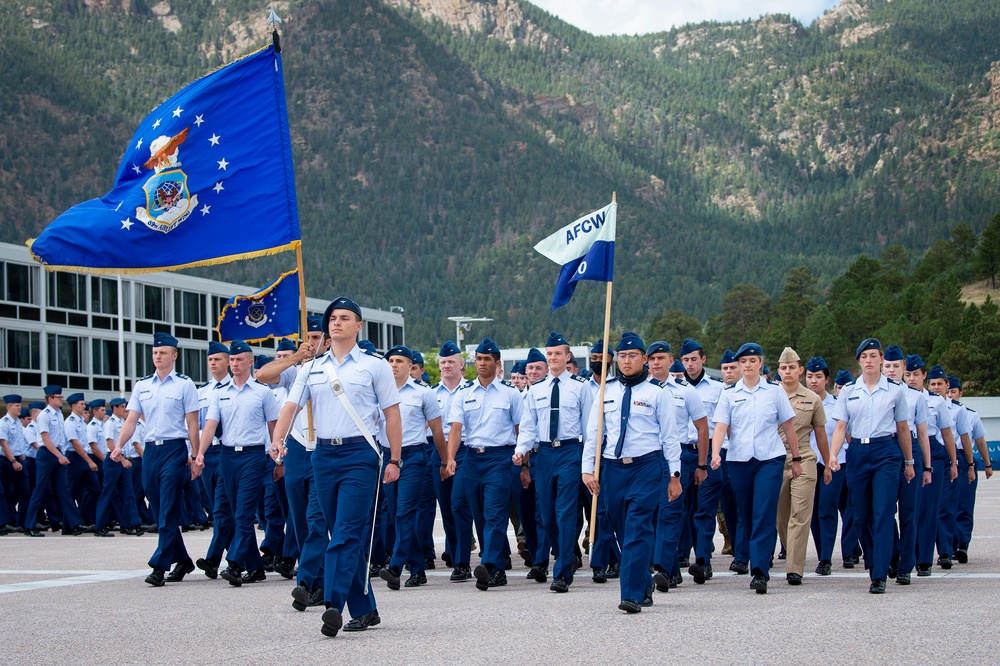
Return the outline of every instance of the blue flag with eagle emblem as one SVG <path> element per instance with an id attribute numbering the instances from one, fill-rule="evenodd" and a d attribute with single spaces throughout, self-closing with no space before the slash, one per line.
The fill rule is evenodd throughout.
<path id="1" fill-rule="evenodd" d="M 49 268 L 114 273 L 147 272 L 221 263 L 295 249 L 301 243 L 281 58 L 271 45 L 210 73 L 180 90 L 149 114 L 138 127 L 124 153 L 112 190 L 103 197 L 78 204 L 57 217 L 38 237 L 27 242 L 35 259 Z"/>
<path id="2" fill-rule="evenodd" d="M 294 270 L 283 274 L 271 284 L 252 294 L 235 296 L 227 301 L 220 314 L 217 329 L 220 341 L 227 342 L 238 340 L 254 343 L 273 337 L 286 337 L 297 336 L 299 327 L 299 292 L 298 271 Z"/>

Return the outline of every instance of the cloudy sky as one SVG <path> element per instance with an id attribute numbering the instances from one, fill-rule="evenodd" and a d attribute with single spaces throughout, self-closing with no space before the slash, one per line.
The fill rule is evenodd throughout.
<path id="1" fill-rule="evenodd" d="M 534 4 L 578 27 L 594 34 L 625 34 L 646 33 L 667 30 L 674 26 L 709 20 L 727 21 L 745 19 L 755 19 L 765 14 L 782 13 L 791 15 L 808 25 L 825 11 L 837 5 L 839 0 L 757 0 L 751 3 L 744 0 L 529 0 Z"/>

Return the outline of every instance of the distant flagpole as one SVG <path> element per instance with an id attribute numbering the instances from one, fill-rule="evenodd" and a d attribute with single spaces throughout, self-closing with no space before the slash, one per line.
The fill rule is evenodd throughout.
<path id="1" fill-rule="evenodd" d="M 120 397 L 124 398 L 126 393 L 125 382 L 125 377 L 126 373 L 125 364 L 124 321 L 124 305 L 123 294 L 122 273 L 117 273 L 117 292 L 118 314 L 117 329 L 118 327 L 118 339 L 119 389 Z"/>
<path id="2" fill-rule="evenodd" d="M 600 472 L 602 437 L 604 426 L 604 411 L 603 406 L 606 387 L 606 380 L 608 373 L 608 364 L 604 363 L 602 358 L 602 374 L 599 391 L 598 400 L 597 430 L 594 475 L 599 482 Z M 605 314 L 603 331 L 604 349 L 603 354 L 608 355 L 610 348 L 610 322 L 613 280 L 609 280 L 606 285 L 606 293 Z M 594 547 L 596 531 L 598 499 L 595 495 L 591 504 L 589 543 Z M 617 204 L 616 192 L 612 194 L 612 204 Z"/>

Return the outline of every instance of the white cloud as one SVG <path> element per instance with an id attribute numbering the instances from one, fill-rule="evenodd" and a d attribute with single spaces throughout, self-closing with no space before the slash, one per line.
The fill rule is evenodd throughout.
<path id="1" fill-rule="evenodd" d="M 741 0 L 529 0 L 534 4 L 559 17 L 571 24 L 593 34 L 641 34 L 668 30 L 675 26 L 711 20 L 728 21 L 756 19 L 765 14 L 788 14 L 808 25 L 825 11 L 837 5 L 839 0 L 761 0 L 751 3 Z"/>

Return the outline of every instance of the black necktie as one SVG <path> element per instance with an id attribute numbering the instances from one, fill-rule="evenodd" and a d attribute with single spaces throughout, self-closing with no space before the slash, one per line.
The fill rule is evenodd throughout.
<path id="1" fill-rule="evenodd" d="M 557 441 L 558 428 L 559 424 L 559 382 L 558 378 L 554 378 L 552 382 L 552 386 L 550 402 L 550 417 L 549 440 L 551 442 Z"/>
<path id="2" fill-rule="evenodd" d="M 620 432 L 615 451 L 615 457 L 620 459 L 622 454 L 627 426 L 627 422 L 630 414 L 632 387 L 626 385 L 622 399 L 621 412 L 621 417 Z"/>

